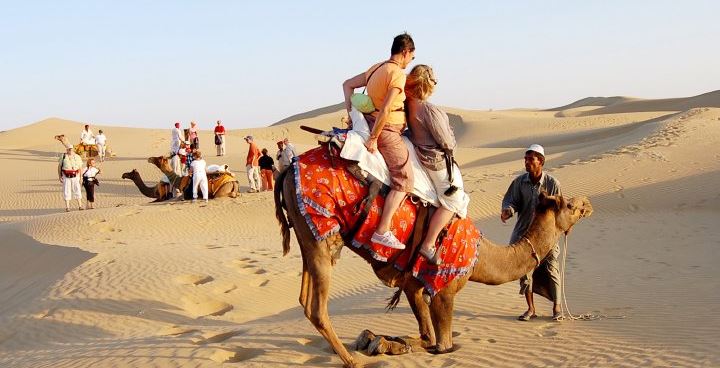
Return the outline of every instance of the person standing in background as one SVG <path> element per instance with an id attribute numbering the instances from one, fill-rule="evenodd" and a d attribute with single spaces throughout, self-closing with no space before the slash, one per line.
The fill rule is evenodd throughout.
<path id="1" fill-rule="evenodd" d="M 260 175 L 259 168 L 259 159 L 261 153 L 254 141 L 252 136 L 249 135 L 244 138 L 249 145 L 249 147 L 246 162 L 246 167 L 249 185 L 248 193 L 254 193 L 259 192 L 261 185 Z"/>
<path id="2" fill-rule="evenodd" d="M 193 146 L 193 148 L 199 149 L 199 139 L 197 125 L 194 121 L 191 121 L 190 126 L 188 138 Z"/>
<path id="3" fill-rule="evenodd" d="M 259 159 L 259 165 L 261 172 L 262 183 L 262 187 L 264 191 L 272 191 L 274 188 L 274 178 L 273 174 L 275 170 L 274 164 L 274 160 L 268 155 L 268 151 L 265 147 L 262 150 L 262 155 Z"/>
<path id="4" fill-rule="evenodd" d="M 225 129 L 220 120 L 216 121 L 216 126 L 214 130 L 215 136 L 215 142 L 217 150 L 217 156 L 225 156 Z"/>
<path id="5" fill-rule="evenodd" d="M 70 203 L 71 199 L 77 199 L 78 203 L 78 209 L 83 211 L 81 195 L 80 172 L 82 168 L 82 159 L 79 155 L 75 153 L 72 147 L 69 147 L 61 157 L 58 164 L 58 176 L 62 186 L 63 194 L 66 205 L 66 212 L 70 212 Z"/>
<path id="6" fill-rule="evenodd" d="M 99 158 L 100 162 L 104 162 L 106 149 L 106 137 L 103 132 L 103 130 L 99 130 L 99 134 L 95 136 L 95 140 Z"/>
<path id="7" fill-rule="evenodd" d="M 86 209 L 94 209 L 95 191 L 95 186 L 100 184 L 99 183 L 96 176 L 100 174 L 101 170 L 94 166 L 95 162 L 94 158 L 90 158 L 87 162 L 82 174 L 82 184 L 86 191 Z"/>
<path id="8" fill-rule="evenodd" d="M 294 146 L 289 140 L 290 139 L 286 138 L 283 141 L 282 155 L 282 159 L 285 166 L 289 166 L 291 164 L 294 157 L 298 156 Z"/>

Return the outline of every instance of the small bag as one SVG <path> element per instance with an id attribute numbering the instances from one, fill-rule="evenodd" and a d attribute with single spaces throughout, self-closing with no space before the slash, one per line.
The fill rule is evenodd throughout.
<path id="1" fill-rule="evenodd" d="M 369 114 L 373 112 L 378 111 L 374 105 L 370 97 L 365 93 L 366 89 L 365 87 L 361 93 L 353 93 L 350 98 L 352 106 L 362 113 Z M 374 73 L 383 65 L 390 62 L 388 61 L 384 62 L 371 72 L 366 81 L 366 85 Z"/>
<path id="2" fill-rule="evenodd" d="M 364 93 L 365 91 L 364 89 L 362 93 L 353 93 L 350 98 L 352 106 L 356 108 L 360 112 L 368 114 L 374 112 L 376 109 L 371 99 L 368 95 Z"/>
<path id="3" fill-rule="evenodd" d="M 73 178 L 77 176 L 78 170 L 62 170 L 64 176 L 68 178 Z"/>

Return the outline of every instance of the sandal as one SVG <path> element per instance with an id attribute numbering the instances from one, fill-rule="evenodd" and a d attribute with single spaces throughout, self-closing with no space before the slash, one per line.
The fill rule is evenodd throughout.
<path id="1" fill-rule="evenodd" d="M 557 312 L 559 313 L 555 313 L 552 317 L 552 320 L 555 321 L 561 321 L 565 319 L 562 313 L 561 312 Z"/>
<path id="2" fill-rule="evenodd" d="M 518 319 L 520 321 L 529 321 L 532 319 L 537 318 L 537 315 L 534 313 L 531 314 L 529 311 L 526 311 L 526 312 L 519 316 Z"/>
<path id="3" fill-rule="evenodd" d="M 440 255 L 437 249 L 433 247 L 432 253 L 428 254 L 421 246 L 418 253 L 425 258 L 429 264 L 435 265 L 437 266 L 442 265 L 442 260 L 440 259 Z"/>

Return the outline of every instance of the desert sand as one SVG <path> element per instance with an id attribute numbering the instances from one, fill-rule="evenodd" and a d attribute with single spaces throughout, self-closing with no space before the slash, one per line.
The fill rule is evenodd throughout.
<path id="1" fill-rule="evenodd" d="M 116 156 L 103 163 L 96 210 L 65 212 L 55 168 L 63 147 L 52 136 L 65 133 L 75 143 L 83 123 L 53 118 L 0 133 L 0 192 L 0 367 L 217 367 L 221 365 L 251 367 L 341 367 L 341 362 L 305 317 L 298 303 L 301 266 L 300 252 L 293 237 L 290 255 L 282 258 L 281 239 L 275 219 L 271 192 L 247 193 L 244 164 L 247 147 L 241 137 L 252 133 L 260 145 L 274 152 L 276 140 L 288 136 L 301 152 L 314 147 L 313 136 L 298 129 L 301 124 L 324 128 L 340 124 L 341 107 L 336 105 L 293 116 L 266 128 L 229 130 L 227 157 L 215 158 L 210 124 L 199 136 L 210 163 L 227 163 L 238 175 L 243 193 L 236 199 L 211 200 L 208 205 L 185 202 L 150 203 L 122 173 L 136 168 L 150 186 L 160 179 L 160 172 L 145 159 L 168 152 L 170 130 L 92 126 L 104 130 Z M 565 194 L 589 196 L 595 210 L 593 216 L 580 222 L 569 236 L 566 289 L 570 312 L 597 315 L 597 320 L 551 322 L 551 303 L 537 298 L 540 317 L 528 323 L 515 320 L 526 308 L 516 282 L 495 286 L 468 284 L 456 300 L 454 326 L 455 353 L 435 356 L 421 351 L 399 356 L 354 356 L 371 367 L 453 366 L 472 367 L 637 367 L 720 366 L 720 273 L 714 268 L 720 257 L 720 90 L 695 97 L 654 100 L 621 97 L 584 99 L 556 109 L 536 110 L 472 111 L 448 108 L 460 147 L 458 157 L 471 200 L 469 215 L 490 240 L 506 243 L 515 220 L 503 225 L 499 218 L 501 199 L 512 178 L 523 172 L 522 154 L 530 143 L 544 144 L 547 155 L 546 169 L 562 183 Z M 361 258 L 346 249 L 334 270 L 329 311 L 337 333 L 348 347 L 363 329 L 390 335 L 417 335 L 416 323 L 406 301 L 388 315 L 383 307 L 394 290 L 384 287 Z"/>

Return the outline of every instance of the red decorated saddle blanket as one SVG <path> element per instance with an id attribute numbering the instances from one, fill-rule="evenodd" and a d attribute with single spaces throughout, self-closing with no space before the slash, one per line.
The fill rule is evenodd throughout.
<path id="1" fill-rule="evenodd" d="M 297 197 L 300 211 L 317 240 L 323 240 L 330 236 L 350 229 L 360 217 L 360 207 L 368 192 L 367 188 L 346 169 L 348 162 L 337 158 L 333 159 L 334 168 L 331 163 L 326 149 L 319 147 L 303 154 L 296 159 L 293 164 Z M 439 246 L 443 263 L 439 266 L 428 264 L 424 257 L 417 257 L 412 267 L 412 275 L 422 282 L 430 295 L 434 295 L 454 279 L 470 271 L 476 262 L 478 243 L 482 235 L 475 227 L 469 218 L 455 220 L 447 229 L 447 233 Z M 379 221 L 384 199 L 379 194 L 374 201 L 368 215 L 352 240 L 350 245 L 360 252 L 366 252 L 376 260 L 386 262 L 392 259 L 397 270 L 411 269 L 408 264 L 412 252 L 389 248 L 369 241 Z M 403 202 L 391 221 L 391 230 L 400 241 L 406 243 L 412 234 L 417 213 L 417 205 L 408 199 Z"/>

